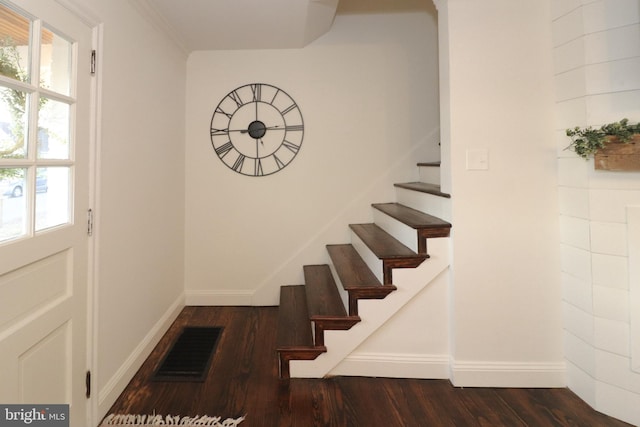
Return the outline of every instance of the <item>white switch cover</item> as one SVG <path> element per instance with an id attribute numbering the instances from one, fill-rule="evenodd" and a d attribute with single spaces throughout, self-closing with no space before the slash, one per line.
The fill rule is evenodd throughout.
<path id="1" fill-rule="evenodd" d="M 467 149 L 466 154 L 466 170 L 488 170 L 489 168 L 488 149 Z"/>

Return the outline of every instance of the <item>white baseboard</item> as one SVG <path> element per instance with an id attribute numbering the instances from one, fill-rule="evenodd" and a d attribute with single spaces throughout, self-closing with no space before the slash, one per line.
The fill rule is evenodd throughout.
<path id="1" fill-rule="evenodd" d="M 185 293 L 187 306 L 251 306 L 254 292 L 253 290 L 186 290 Z"/>
<path id="2" fill-rule="evenodd" d="M 444 379 L 449 379 L 449 355 L 411 354 L 383 353 L 352 353 L 330 372 L 330 375 L 359 376 L 376 377 L 401 378 Z"/>
<path id="3" fill-rule="evenodd" d="M 567 387 L 565 362 L 551 363 L 527 363 L 497 362 L 451 361 L 451 382 L 458 387 L 509 387 L 526 388 L 549 387 L 553 388 L 560 387 Z"/>
<path id="4" fill-rule="evenodd" d="M 101 419 L 112 406 L 163 336 L 185 306 L 185 299 L 184 294 L 181 294 L 168 309 L 129 356 L 103 388 L 98 391 L 98 418 Z"/>

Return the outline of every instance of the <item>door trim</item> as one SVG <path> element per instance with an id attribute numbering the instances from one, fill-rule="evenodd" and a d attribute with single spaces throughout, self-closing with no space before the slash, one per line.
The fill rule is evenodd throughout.
<path id="1" fill-rule="evenodd" d="M 100 181 L 100 160 L 102 109 L 102 54 L 104 26 L 102 20 L 91 10 L 85 5 L 75 0 L 54 0 L 90 28 L 92 32 L 92 48 L 95 52 L 95 71 L 91 79 L 90 98 L 90 121 L 89 162 L 89 207 L 94 215 L 92 234 L 88 240 L 87 315 L 87 346 L 86 365 L 91 374 L 90 397 L 87 403 L 87 411 L 86 418 L 90 426 L 98 425 L 100 418 L 98 408 L 98 329 L 98 318 L 99 296 L 98 287 L 100 223 L 99 219 Z M 90 67 L 90 58 L 86 58 L 86 66 Z"/>

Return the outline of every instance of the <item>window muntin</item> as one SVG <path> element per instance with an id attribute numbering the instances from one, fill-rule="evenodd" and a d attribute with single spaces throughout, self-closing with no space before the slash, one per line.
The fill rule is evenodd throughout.
<path id="1" fill-rule="evenodd" d="M 73 151 L 72 130 L 75 102 L 73 97 L 74 61 L 75 44 L 40 20 L 35 19 L 0 0 L 0 191 L 0 244 L 17 239 L 32 236 L 44 230 L 71 223 L 73 202 Z"/>

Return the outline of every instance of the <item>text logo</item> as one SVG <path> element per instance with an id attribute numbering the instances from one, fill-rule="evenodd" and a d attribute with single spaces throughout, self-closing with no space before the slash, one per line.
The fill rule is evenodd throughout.
<path id="1" fill-rule="evenodd" d="M 0 405 L 0 427 L 34 426 L 35 427 L 69 427 L 69 405 L 65 404 L 37 405 L 23 404 L 12 404 L 8 405 Z"/>

